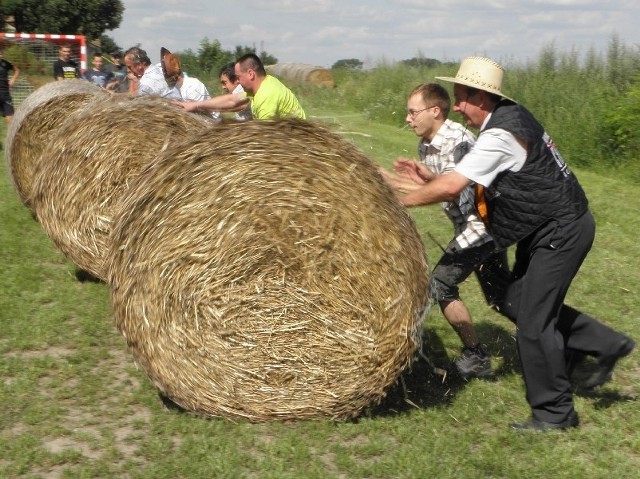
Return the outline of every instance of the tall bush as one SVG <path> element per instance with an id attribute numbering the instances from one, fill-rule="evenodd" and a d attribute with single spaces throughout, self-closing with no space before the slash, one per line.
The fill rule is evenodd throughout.
<path id="1" fill-rule="evenodd" d="M 33 75 L 42 75 L 49 71 L 46 64 L 42 61 L 38 59 L 36 55 L 23 46 L 18 45 L 14 45 L 4 49 L 4 58 L 19 68 L 22 74 Z"/>
<path id="2" fill-rule="evenodd" d="M 591 49 L 582 58 L 578 51 L 558 52 L 553 43 L 542 49 L 537 59 L 523 64 L 503 62 L 506 71 L 503 91 L 530 110 L 545 127 L 558 146 L 570 165 L 616 174 L 622 168 L 622 173 L 640 182 L 640 134 L 640 51 L 625 46 L 614 36 L 604 57 Z M 436 76 L 454 76 L 459 65 L 444 64 L 429 68 L 383 62 L 373 69 L 361 71 L 335 70 L 337 88 L 331 91 L 322 93 L 324 105 L 334 101 L 338 108 L 361 112 L 372 120 L 397 125 L 404 124 L 407 94 L 418 84 L 433 81 Z M 458 114 L 452 113 L 451 118 L 456 121 L 462 121 Z M 451 84 L 445 86 L 452 92 Z"/>
<path id="3" fill-rule="evenodd" d="M 611 164 L 625 171 L 630 172 L 632 177 L 640 182 L 640 163 L 640 72 L 635 77 L 629 89 L 623 94 L 612 100 L 603 115 L 602 127 L 599 138 L 600 149 L 603 156 L 610 159 Z"/>

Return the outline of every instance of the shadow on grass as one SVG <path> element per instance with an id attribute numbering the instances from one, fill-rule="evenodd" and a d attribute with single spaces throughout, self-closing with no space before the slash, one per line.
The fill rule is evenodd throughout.
<path id="1" fill-rule="evenodd" d="M 426 328 L 423 332 L 422 354 L 388 391 L 386 396 L 379 405 L 367 409 L 351 421 L 355 422 L 364 417 L 388 417 L 407 413 L 417 408 L 425 409 L 448 405 L 452 403 L 459 392 L 469 383 L 459 375 L 440 338 L 432 328 Z M 503 377 L 516 373 L 521 375 L 521 369 L 515 338 L 510 331 L 495 323 L 481 323 L 476 326 L 476 331 L 482 343 L 493 358 L 494 373 L 490 378 L 474 379 L 472 381 L 496 381 Z M 609 389 L 587 390 L 578 386 L 598 367 L 594 358 L 586 358 L 581 361 L 572 375 L 575 395 L 594 399 L 594 408 L 599 409 L 607 408 L 617 402 L 638 399 Z M 167 410 L 185 413 L 189 412 L 158 391 L 158 396 Z"/>
<path id="2" fill-rule="evenodd" d="M 167 410 L 174 411 L 182 413 L 189 413 L 189 411 L 173 401 L 173 400 L 160 391 L 158 391 L 158 396 L 163 405 Z"/>
<path id="3" fill-rule="evenodd" d="M 596 409 L 606 409 L 619 402 L 624 401 L 637 401 L 637 397 L 626 394 L 622 394 L 616 390 L 611 389 L 612 385 L 606 384 L 595 389 L 584 388 L 584 383 L 598 370 L 598 362 L 593 357 L 579 357 L 578 362 L 570 376 L 574 395 L 586 398 L 593 400 L 593 407 Z"/>
<path id="4" fill-rule="evenodd" d="M 82 283 L 88 282 L 89 283 L 104 283 L 104 281 L 85 270 L 78 268 L 76 268 L 75 272 L 75 276 L 78 281 Z"/>
<path id="5" fill-rule="evenodd" d="M 379 405 L 372 408 L 362 415 L 368 417 L 394 415 L 404 413 L 416 408 L 428 408 L 451 404 L 459 391 L 466 387 L 468 381 L 459 375 L 442 342 L 433 329 L 426 328 L 423 334 L 422 352 L 425 357 L 420 357 L 389 391 L 387 395 Z M 496 324 L 484 323 L 476 326 L 476 332 L 492 357 L 501 359 L 492 376 L 480 380 L 495 381 L 500 377 L 520 371 L 515 340 L 509 332 Z"/>

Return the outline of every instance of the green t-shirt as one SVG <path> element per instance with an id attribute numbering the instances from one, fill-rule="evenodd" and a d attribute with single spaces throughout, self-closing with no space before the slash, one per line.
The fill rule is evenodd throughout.
<path id="1" fill-rule="evenodd" d="M 252 97 L 251 108 L 254 119 L 263 120 L 278 118 L 294 118 L 305 119 L 306 115 L 297 98 L 289 89 L 276 78 L 268 74 L 260 85 L 256 94 Z"/>

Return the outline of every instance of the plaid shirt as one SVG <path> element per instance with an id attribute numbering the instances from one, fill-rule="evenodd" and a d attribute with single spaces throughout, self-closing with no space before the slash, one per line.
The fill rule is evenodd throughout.
<path id="1" fill-rule="evenodd" d="M 421 161 L 435 173 L 439 175 L 452 171 L 457 163 L 475 142 L 475 136 L 462 125 L 447 119 L 429 144 L 423 138 L 418 145 L 418 150 Z M 455 241 L 460 248 L 467 248 L 471 246 L 479 246 L 492 240 L 476 210 L 474 202 L 474 185 L 465 188 L 457 198 L 449 202 L 442 202 L 441 206 L 454 225 Z"/>

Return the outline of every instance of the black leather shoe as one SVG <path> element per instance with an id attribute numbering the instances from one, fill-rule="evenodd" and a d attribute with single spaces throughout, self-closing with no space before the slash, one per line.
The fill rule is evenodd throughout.
<path id="1" fill-rule="evenodd" d="M 618 348 L 614 353 L 602 357 L 598 359 L 598 365 L 597 369 L 585 382 L 584 387 L 588 389 L 594 389 L 608 382 L 612 377 L 613 371 L 617 361 L 631 353 L 635 347 L 635 342 L 630 338 L 627 337 L 619 343 Z"/>
<path id="2" fill-rule="evenodd" d="M 578 414 L 573 410 L 564 422 L 558 423 L 552 423 L 539 420 L 534 418 L 522 423 L 515 423 L 510 425 L 510 428 L 517 431 L 528 431 L 543 432 L 551 430 L 564 430 L 577 427 L 579 424 Z"/>

